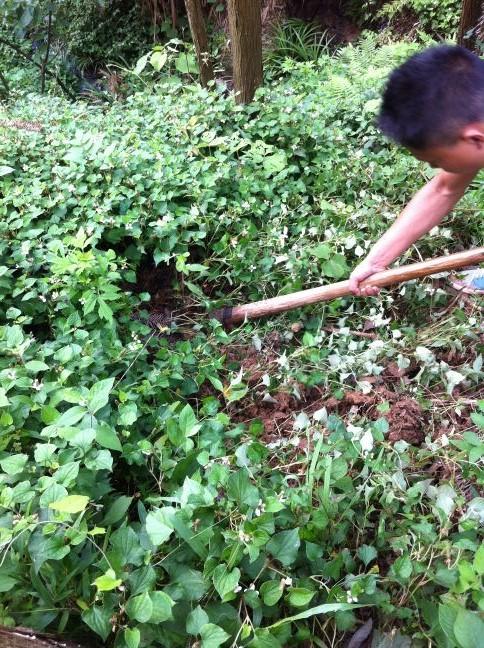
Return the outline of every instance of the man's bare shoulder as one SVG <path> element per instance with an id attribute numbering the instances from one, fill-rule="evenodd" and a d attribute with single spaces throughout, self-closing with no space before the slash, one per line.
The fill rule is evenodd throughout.
<path id="1" fill-rule="evenodd" d="M 461 194 L 468 187 L 479 171 L 479 169 L 471 172 L 459 173 L 453 173 L 446 171 L 441 171 L 435 176 L 433 180 L 435 183 L 437 190 L 445 194 Z"/>

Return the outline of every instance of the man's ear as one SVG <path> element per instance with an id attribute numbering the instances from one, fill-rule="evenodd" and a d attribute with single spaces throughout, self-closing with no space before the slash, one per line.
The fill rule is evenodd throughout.
<path id="1" fill-rule="evenodd" d="M 480 124 L 471 124 L 463 128 L 461 135 L 461 139 L 479 149 L 479 150 L 484 148 L 484 124 L 478 123 Z"/>

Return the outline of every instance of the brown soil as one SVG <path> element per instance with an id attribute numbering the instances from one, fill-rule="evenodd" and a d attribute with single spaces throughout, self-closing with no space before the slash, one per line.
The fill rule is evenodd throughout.
<path id="1" fill-rule="evenodd" d="M 38 132 L 42 131 L 43 127 L 41 123 L 19 120 L 0 120 L 0 127 L 11 128 L 28 131 Z"/>
<path id="2" fill-rule="evenodd" d="M 391 361 L 380 376 L 365 378 L 374 386 L 370 395 L 350 389 L 338 400 L 319 387 L 308 388 L 301 385 L 294 385 L 294 391 L 301 395 L 300 399 L 290 392 L 290 387 L 285 391 L 281 390 L 271 394 L 269 399 L 263 400 L 265 389 L 261 383 L 262 375 L 274 373 L 280 343 L 279 336 L 275 333 L 264 340 L 261 351 L 245 346 L 225 348 L 227 359 L 234 369 L 243 368 L 245 381 L 252 387 L 253 399 L 238 403 L 231 415 L 234 421 L 248 423 L 257 418 L 264 425 L 263 442 L 273 443 L 293 436 L 294 418 L 303 411 L 309 416 L 319 409 L 326 408 L 327 412 L 337 414 L 347 421 L 362 419 L 373 420 L 384 417 L 389 423 L 388 441 L 392 443 L 403 440 L 412 445 L 421 445 L 426 435 L 436 438 L 444 434 L 453 435 L 472 428 L 473 424 L 470 415 L 471 408 L 465 405 L 457 413 L 454 405 L 457 398 L 462 397 L 457 387 L 452 397 L 429 390 L 427 398 L 433 405 L 429 411 L 424 410 L 417 400 L 409 396 L 406 386 L 417 369 L 412 365 L 404 371 Z M 475 352 L 471 347 L 460 353 L 444 350 L 435 354 L 454 368 L 474 359 Z M 482 387 L 478 387 L 464 395 L 470 405 L 483 395 Z M 301 435 L 299 447 L 303 450 L 307 442 L 305 435 Z M 389 411 L 382 413 L 377 406 L 387 402 Z"/>
<path id="3" fill-rule="evenodd" d="M 261 380 L 264 374 L 268 373 L 275 363 L 278 357 L 278 350 L 280 346 L 280 337 L 278 333 L 271 333 L 264 338 L 263 345 L 259 352 L 254 346 L 238 345 L 233 345 L 221 348 L 226 356 L 227 365 L 235 364 L 238 369 L 243 368 L 246 383 L 252 387 L 256 386 Z"/>
<path id="4" fill-rule="evenodd" d="M 414 400 L 406 398 L 402 398 L 402 400 L 396 401 L 391 407 L 387 417 L 390 429 L 388 437 L 389 441 L 392 442 L 403 440 L 412 445 L 420 445 L 424 440 L 424 421 L 425 423 L 424 413 L 419 404 Z"/>
<path id="5" fill-rule="evenodd" d="M 260 419 L 264 426 L 263 440 L 269 443 L 290 435 L 293 429 L 294 416 L 303 411 L 309 416 L 324 406 L 329 413 L 336 413 L 347 419 L 362 417 L 374 420 L 383 416 L 389 421 L 389 441 L 393 443 L 402 439 L 413 445 L 420 445 L 423 441 L 426 416 L 421 407 L 415 400 L 389 391 L 384 388 L 371 395 L 366 395 L 360 392 L 352 391 L 346 392 L 341 400 L 325 395 L 319 390 L 314 388 L 308 390 L 298 387 L 303 396 L 301 402 L 287 392 L 279 392 L 273 395 L 274 402 L 255 401 L 242 412 L 242 420 Z M 389 413 L 381 414 L 376 407 L 385 401 L 391 402 Z M 301 439 L 300 447 L 304 447 L 307 440 Z"/>

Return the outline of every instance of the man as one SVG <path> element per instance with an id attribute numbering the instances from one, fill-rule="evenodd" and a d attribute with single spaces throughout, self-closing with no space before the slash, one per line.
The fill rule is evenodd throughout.
<path id="1" fill-rule="evenodd" d="M 360 288 L 359 283 L 373 274 L 386 268 L 418 239 L 431 230 L 452 210 L 480 169 L 484 167 L 484 61 L 464 48 L 455 46 L 438 46 L 415 55 L 391 74 L 384 93 L 379 125 L 383 133 L 408 149 L 416 157 L 442 170 L 416 194 L 395 222 L 377 242 L 363 261 L 355 268 L 350 277 L 350 285 L 354 294 L 368 296 L 377 294 L 379 289 L 373 286 Z M 482 272 L 469 273 L 467 281 L 472 288 L 479 290 L 484 287 Z"/>

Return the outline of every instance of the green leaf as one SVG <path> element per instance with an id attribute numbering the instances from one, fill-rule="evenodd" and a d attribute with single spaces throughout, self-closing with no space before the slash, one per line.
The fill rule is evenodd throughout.
<path id="1" fill-rule="evenodd" d="M 473 565 L 474 569 L 478 575 L 482 576 L 484 573 L 484 545 L 481 544 L 474 557 Z"/>
<path id="2" fill-rule="evenodd" d="M 392 565 L 391 571 L 398 580 L 404 581 L 408 581 L 413 571 L 411 559 L 407 554 L 396 559 Z"/>
<path id="3" fill-rule="evenodd" d="M 178 569 L 173 582 L 179 587 L 183 594 L 183 598 L 189 601 L 199 601 L 208 589 L 208 586 L 202 575 L 199 571 L 183 566 Z"/>
<path id="4" fill-rule="evenodd" d="M 120 441 L 115 430 L 105 423 L 100 423 L 96 429 L 96 442 L 103 447 L 116 451 L 122 451 L 122 446 Z"/>
<path id="5" fill-rule="evenodd" d="M 201 627 L 200 633 L 202 640 L 202 648 L 217 648 L 227 641 L 231 637 L 222 628 L 212 623 L 208 623 Z"/>
<path id="6" fill-rule="evenodd" d="M 271 625 L 266 629 L 271 629 L 276 628 L 286 623 L 302 620 L 320 614 L 327 614 L 332 612 L 352 610 L 357 608 L 368 607 L 360 604 L 338 603 L 332 603 L 330 604 L 323 604 L 304 611 L 296 615 L 284 618 Z"/>
<path id="7" fill-rule="evenodd" d="M 140 544 L 140 539 L 138 535 L 132 527 L 123 527 L 116 530 L 111 536 L 110 540 L 111 544 L 118 553 L 119 560 L 121 565 L 132 564 L 139 566 L 143 560 L 144 551 Z"/>
<path id="8" fill-rule="evenodd" d="M 205 625 L 209 623 L 209 618 L 206 612 L 199 606 L 198 606 L 188 615 L 186 623 L 186 632 L 191 635 L 197 635 L 201 633 L 201 628 Z"/>
<path id="9" fill-rule="evenodd" d="M 484 430 L 484 414 L 478 413 L 479 412 L 474 412 L 472 413 L 471 414 L 471 418 L 473 422 L 479 429 Z"/>
<path id="10" fill-rule="evenodd" d="M 238 585 L 240 577 L 240 570 L 236 568 L 229 572 L 227 565 L 221 564 L 215 568 L 212 579 L 214 586 L 222 601 L 229 600 L 234 598 L 234 590 Z"/>
<path id="11" fill-rule="evenodd" d="M 307 589 L 308 588 L 291 588 L 289 592 L 288 598 L 290 604 L 296 607 L 301 607 L 307 605 L 311 601 L 315 594 L 315 592 Z"/>
<path id="12" fill-rule="evenodd" d="M 108 526 L 113 525 L 120 521 L 125 515 L 132 501 L 133 497 L 123 496 L 119 496 L 110 507 L 102 521 L 102 525 Z"/>
<path id="13" fill-rule="evenodd" d="M 112 310 L 103 299 L 99 298 L 98 299 L 98 305 L 99 303 L 98 313 L 101 318 L 109 322 L 112 322 L 113 318 L 113 312 Z"/>
<path id="14" fill-rule="evenodd" d="M 146 66 L 151 55 L 151 51 L 145 55 L 139 58 L 133 71 L 136 75 L 140 75 L 142 73 Z"/>
<path id="15" fill-rule="evenodd" d="M 287 567 L 295 561 L 300 545 L 299 528 L 280 532 L 273 536 L 267 544 L 267 549 L 273 556 L 277 560 Z"/>
<path id="16" fill-rule="evenodd" d="M 8 407 L 9 405 L 9 400 L 6 395 L 6 392 L 4 388 L 0 388 L 0 407 Z"/>
<path id="17" fill-rule="evenodd" d="M 113 458 L 109 450 L 103 449 L 102 450 L 94 451 L 94 453 L 90 453 L 89 457 L 86 457 L 85 462 L 86 467 L 91 471 L 104 470 L 112 471 L 113 462 Z"/>
<path id="18" fill-rule="evenodd" d="M 18 581 L 13 578 L 9 575 L 0 573 L 0 593 L 4 593 L 9 591 L 15 586 L 18 584 Z M 208 621 L 208 616 L 207 619 Z"/>
<path id="19" fill-rule="evenodd" d="M 153 604 L 149 595 L 146 591 L 145 593 L 130 598 L 126 606 L 126 612 L 130 619 L 135 620 L 141 623 L 147 623 L 153 614 Z"/>
<path id="20" fill-rule="evenodd" d="M 264 157 L 263 164 L 264 169 L 269 175 L 274 175 L 280 172 L 287 166 L 287 160 L 285 151 L 280 151 L 271 155 Z"/>
<path id="21" fill-rule="evenodd" d="M 322 268 L 323 272 L 326 276 L 335 278 L 336 280 L 340 279 L 348 273 L 348 267 L 345 259 L 342 255 L 336 254 L 323 264 Z"/>
<path id="22" fill-rule="evenodd" d="M 53 479 L 59 484 L 63 485 L 65 487 L 69 487 L 76 479 L 79 473 L 80 461 L 76 461 L 74 462 L 69 462 L 60 467 L 53 475 Z"/>
<path id="23" fill-rule="evenodd" d="M 97 634 L 101 637 L 103 641 L 106 641 L 111 631 L 111 613 L 109 609 L 99 606 L 93 606 L 93 607 L 82 613 L 82 620 Z"/>
<path id="24" fill-rule="evenodd" d="M 150 623 L 158 624 L 166 621 L 172 619 L 172 609 L 175 604 L 175 601 L 165 593 L 160 591 L 156 591 L 149 594 L 152 605 L 152 613 L 149 620 Z"/>
<path id="25" fill-rule="evenodd" d="M 154 586 L 157 579 L 157 575 L 154 569 L 150 565 L 146 565 L 129 574 L 127 580 L 130 587 L 130 592 L 132 597 L 145 591 L 150 591 Z"/>
<path id="26" fill-rule="evenodd" d="M 260 594 L 265 605 L 271 606 L 276 604 L 279 601 L 283 594 L 283 590 L 280 579 L 273 581 L 267 581 L 262 584 L 260 588 Z"/>
<path id="27" fill-rule="evenodd" d="M 183 74 L 190 74 L 195 75 L 199 73 L 199 69 L 194 55 L 182 53 L 175 60 L 175 66 L 178 71 Z"/>
<path id="28" fill-rule="evenodd" d="M 458 610 L 456 606 L 446 605 L 440 604 L 438 608 L 438 616 L 439 624 L 450 643 L 454 646 L 458 643 L 457 642 L 454 633 L 454 626 L 457 616 Z"/>
<path id="29" fill-rule="evenodd" d="M 29 552 L 34 564 L 35 572 L 38 573 L 39 569 L 46 561 L 51 560 L 57 561 L 60 560 L 70 553 L 70 546 L 65 544 L 64 537 L 60 535 L 50 536 L 45 536 L 38 532 L 34 532 L 29 539 Z"/>
<path id="30" fill-rule="evenodd" d="M 364 563 L 365 567 L 377 557 L 377 550 L 372 546 L 364 544 L 357 549 L 357 554 L 361 561 Z"/>
<path id="31" fill-rule="evenodd" d="M 61 415 L 55 422 L 55 426 L 59 428 L 66 427 L 70 427 L 74 426 L 84 417 L 87 412 L 86 408 L 79 406 L 73 406 Z"/>
<path id="32" fill-rule="evenodd" d="M 158 546 L 167 541 L 173 532 L 173 528 L 169 526 L 165 523 L 166 519 L 161 510 L 148 513 L 146 520 L 146 531 L 153 545 Z"/>
<path id="33" fill-rule="evenodd" d="M 461 608 L 458 612 L 454 625 L 454 635 L 460 648 L 478 648 L 483 645 L 484 631 L 484 622 L 479 617 L 477 613 L 470 612 Z"/>
<path id="34" fill-rule="evenodd" d="M 150 58 L 150 63 L 154 69 L 158 72 L 162 69 L 166 62 L 168 57 L 166 50 L 158 51 L 153 52 Z"/>
<path id="35" fill-rule="evenodd" d="M 140 643 L 141 636 L 139 628 L 126 628 L 124 631 L 124 639 L 127 648 L 138 648 Z"/>
<path id="36" fill-rule="evenodd" d="M 52 459 L 57 449 L 57 445 L 47 443 L 43 444 L 38 443 L 35 448 L 34 455 L 35 462 L 40 465 L 49 463 Z"/>
<path id="37" fill-rule="evenodd" d="M 1 165 L 0 168 L 0 177 L 3 176 L 8 175 L 14 172 L 15 169 L 9 166 L 3 165 Z"/>
<path id="38" fill-rule="evenodd" d="M 179 426 L 184 435 L 187 437 L 194 435 L 200 429 L 200 425 L 198 425 L 198 422 L 192 407 L 187 403 L 180 413 L 179 418 Z"/>
<path id="39" fill-rule="evenodd" d="M 110 591 L 121 585 L 122 581 L 121 579 L 117 579 L 115 573 L 112 569 L 108 569 L 105 574 L 95 579 L 94 584 L 100 592 L 106 591 Z"/>
<path id="40" fill-rule="evenodd" d="M 94 414 L 108 403 L 109 399 L 109 395 L 112 390 L 115 378 L 108 378 L 95 383 L 90 389 L 87 397 L 88 409 L 91 414 Z"/>
<path id="41" fill-rule="evenodd" d="M 434 577 L 435 582 L 449 589 L 455 585 L 458 580 L 458 575 L 457 570 L 453 569 L 452 570 L 444 567 L 440 567 L 442 568 L 437 569 Z"/>
<path id="42" fill-rule="evenodd" d="M 227 485 L 227 493 L 230 499 L 234 500 L 242 507 L 253 507 L 257 506 L 259 499 L 259 492 L 257 488 L 250 483 L 249 472 L 245 469 L 240 469 L 230 475 Z"/>
<path id="43" fill-rule="evenodd" d="M 119 417 L 118 421 L 119 425 L 127 426 L 131 426 L 137 419 L 137 407 L 136 403 L 127 403 L 119 407 Z"/>
<path id="44" fill-rule="evenodd" d="M 79 495 L 70 495 L 62 499 L 49 504 L 49 508 L 53 509 L 57 511 L 71 514 L 78 513 L 85 510 L 89 502 L 89 498 L 87 496 Z"/>
<path id="45" fill-rule="evenodd" d="M 33 360 L 31 361 L 30 361 L 25 364 L 25 368 L 29 371 L 33 373 L 36 373 L 40 371 L 45 371 L 49 369 L 49 367 L 46 363 L 39 361 Z"/>
<path id="46" fill-rule="evenodd" d="M 28 455 L 24 454 L 14 454 L 16 455 L 11 455 L 0 461 L 0 466 L 7 475 L 12 476 L 21 473 L 24 469 L 27 463 L 28 459 Z"/>
<path id="47" fill-rule="evenodd" d="M 249 648 L 283 648 L 279 640 L 273 635 L 265 628 L 257 628 L 254 633 L 254 639 L 249 643 Z"/>
<path id="48" fill-rule="evenodd" d="M 312 251 L 312 254 L 318 258 L 321 259 L 328 260 L 331 255 L 331 250 L 330 246 L 324 243 L 317 245 Z"/>
<path id="49" fill-rule="evenodd" d="M 21 327 L 17 325 L 11 326 L 6 326 L 6 336 L 7 348 L 11 349 L 15 349 L 19 347 L 22 343 L 24 341 L 24 337 L 23 332 Z"/>

